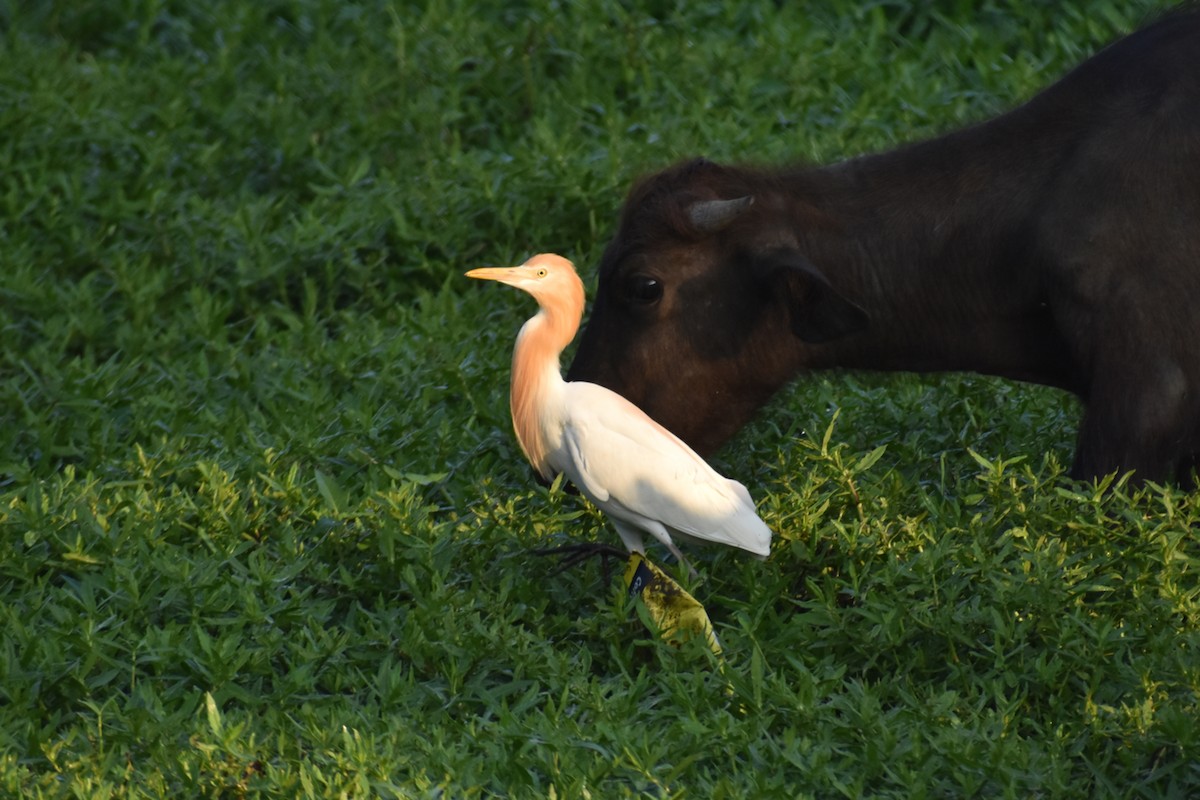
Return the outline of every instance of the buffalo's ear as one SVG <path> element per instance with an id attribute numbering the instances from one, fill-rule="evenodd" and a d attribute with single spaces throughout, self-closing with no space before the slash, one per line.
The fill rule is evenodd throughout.
<path id="1" fill-rule="evenodd" d="M 869 324 L 869 316 L 865 310 L 839 293 L 816 267 L 797 251 L 788 249 L 773 253 L 765 259 L 765 265 L 775 285 L 781 289 L 789 310 L 790 326 L 794 335 L 806 342 L 816 344 L 832 341 L 862 330 Z"/>

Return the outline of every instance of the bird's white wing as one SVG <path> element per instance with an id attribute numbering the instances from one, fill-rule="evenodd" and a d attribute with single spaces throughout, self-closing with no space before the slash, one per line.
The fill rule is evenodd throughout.
<path id="1" fill-rule="evenodd" d="M 759 555 L 768 555 L 771 532 L 758 516 L 745 486 L 721 476 L 688 446 L 623 397 L 600 386 L 582 382 L 566 383 L 562 449 L 551 457 L 558 467 L 605 512 L 635 523 L 638 518 L 646 518 L 693 537 L 743 548 Z"/>

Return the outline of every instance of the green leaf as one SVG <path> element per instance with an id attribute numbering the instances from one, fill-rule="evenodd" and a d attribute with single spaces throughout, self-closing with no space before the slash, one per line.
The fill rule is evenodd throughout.
<path id="1" fill-rule="evenodd" d="M 856 473 L 864 472 L 869 469 L 877 463 L 887 450 L 887 445 L 881 445 L 865 455 L 857 462 L 852 471 Z"/>
<path id="2" fill-rule="evenodd" d="M 220 738 L 222 735 L 222 717 L 214 698 L 211 692 L 205 692 L 204 698 L 205 712 L 209 729 L 215 737 Z"/>
<path id="3" fill-rule="evenodd" d="M 318 469 L 314 473 L 319 492 L 325 502 L 334 513 L 341 513 L 348 508 L 346 493 L 335 480 Z"/>

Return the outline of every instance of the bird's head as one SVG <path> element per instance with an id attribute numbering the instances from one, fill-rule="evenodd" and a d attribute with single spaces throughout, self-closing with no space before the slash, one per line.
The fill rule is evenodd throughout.
<path id="1" fill-rule="evenodd" d="M 532 295 L 542 307 L 553 311 L 566 310 L 574 311 L 581 316 L 583 308 L 583 285 L 570 261 L 556 254 L 543 253 L 532 257 L 520 266 L 473 269 L 466 273 L 467 277 L 501 282 L 523 290 Z"/>

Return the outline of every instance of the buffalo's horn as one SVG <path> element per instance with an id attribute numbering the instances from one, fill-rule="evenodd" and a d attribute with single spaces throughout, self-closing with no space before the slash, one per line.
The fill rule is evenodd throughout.
<path id="1" fill-rule="evenodd" d="M 699 232 L 708 233 L 715 232 L 723 228 L 750 207 L 754 201 L 753 196 L 744 196 L 736 199 L 722 200 L 700 201 L 692 204 L 688 210 L 689 219 L 692 224 Z"/>

